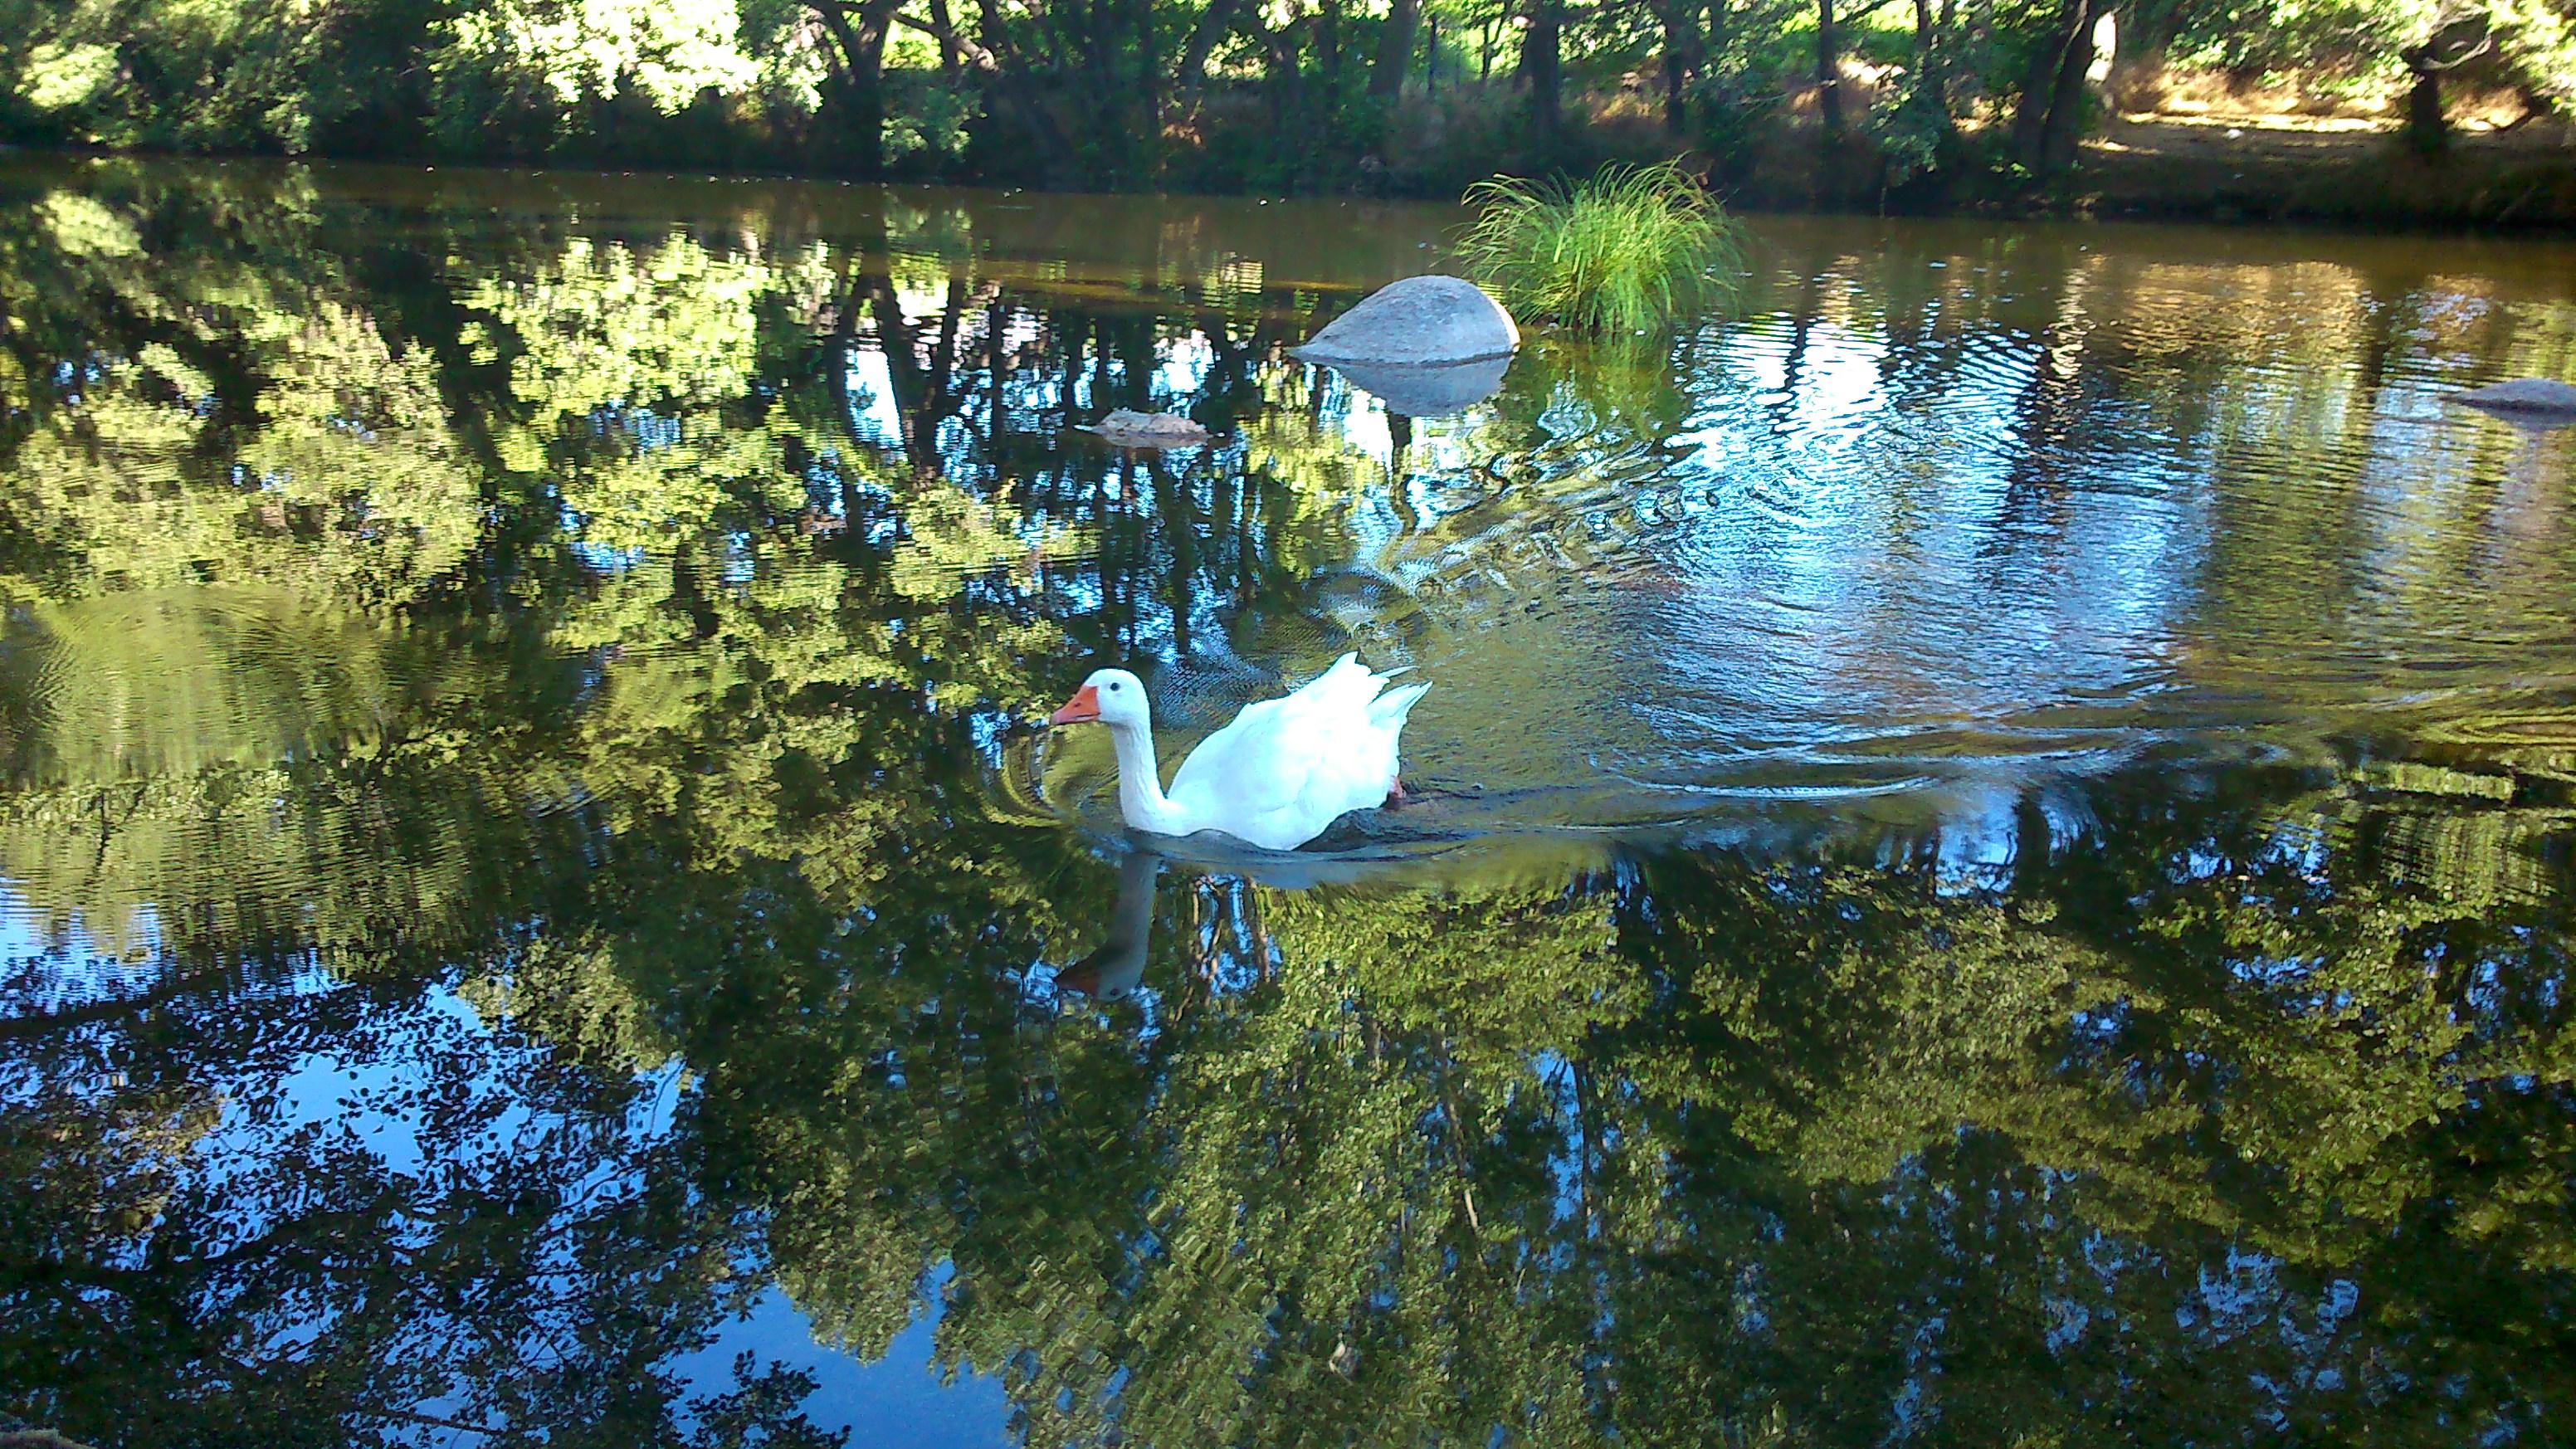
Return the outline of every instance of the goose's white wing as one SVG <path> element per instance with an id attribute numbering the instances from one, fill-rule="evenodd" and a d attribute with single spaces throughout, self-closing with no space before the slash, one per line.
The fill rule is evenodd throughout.
<path id="1" fill-rule="evenodd" d="M 1323 731 L 1309 727 L 1290 706 L 1293 696 L 1249 705 L 1233 721 L 1201 742 L 1184 761 L 1170 788 L 1171 796 L 1218 805 L 1226 816 L 1258 816 L 1293 803 L 1305 781 L 1325 759 L 1329 743 Z"/>
<path id="2" fill-rule="evenodd" d="M 1343 722 L 1362 717 L 1381 682 L 1347 653 L 1321 675 L 1285 697 L 1247 704 L 1233 721 L 1202 741 L 1184 762 L 1171 787 L 1176 797 L 1185 791 L 1227 801 L 1233 809 L 1258 814 L 1283 807 L 1295 799 L 1309 776 L 1328 759 Z"/>
<path id="3" fill-rule="evenodd" d="M 1307 841 L 1344 812 L 1382 801 L 1393 776 L 1393 737 L 1369 711 L 1386 681 L 1345 655 L 1321 676 L 1284 698 L 1254 703 L 1192 751 L 1175 778 L 1169 794 L 1195 818 L 1256 845 L 1284 849 Z"/>

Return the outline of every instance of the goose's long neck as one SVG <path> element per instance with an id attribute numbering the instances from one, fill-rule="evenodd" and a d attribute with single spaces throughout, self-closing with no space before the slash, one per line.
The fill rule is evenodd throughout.
<path id="1" fill-rule="evenodd" d="M 1176 808 L 1163 791 L 1149 724 L 1113 725 L 1111 733 L 1119 768 L 1119 797 L 1123 816 L 1130 826 L 1155 833 L 1184 834 Z"/>

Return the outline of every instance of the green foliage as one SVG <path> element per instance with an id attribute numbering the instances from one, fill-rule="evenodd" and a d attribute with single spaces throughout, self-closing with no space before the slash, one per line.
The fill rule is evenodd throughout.
<path id="1" fill-rule="evenodd" d="M 1732 299 L 1742 267 L 1742 228 L 1675 163 L 1641 167 L 1613 163 L 1585 182 L 1491 179 L 1471 189 L 1468 198 L 1481 212 L 1458 246 L 1462 259 L 1477 276 L 1495 286 L 1517 312 L 1596 332 L 1621 333 L 1648 329 L 1715 301 Z"/>
<path id="2" fill-rule="evenodd" d="M 1776 137 L 1776 126 L 1786 106 L 1786 96 L 1767 74 L 1753 74 L 1733 68 L 1713 71 L 1695 83 L 1690 93 L 1700 147 L 1713 159 L 1716 175 L 1740 180 L 1752 167 L 1762 146 Z"/>
<path id="3" fill-rule="evenodd" d="M 1883 164 L 1885 185 L 1897 186 L 1938 169 L 1957 137 L 1957 125 L 1934 88 L 1915 86 L 1881 97 L 1868 118 L 1869 133 Z"/>
<path id="4" fill-rule="evenodd" d="M 982 116 L 983 97 L 973 87 L 950 82 L 927 72 L 895 72 L 888 75 L 889 106 L 884 145 L 889 160 L 898 161 L 917 156 L 929 161 L 951 161 L 963 155 L 969 143 L 971 128 Z"/>
<path id="5" fill-rule="evenodd" d="M 2401 71 L 2396 51 L 2428 31 L 2449 8 L 2435 0 L 2285 0 L 2253 8 L 2226 5 L 2180 5 L 2174 15 L 2179 24 L 2174 59 L 2243 75 L 2300 68 L 2375 68 L 2391 78 Z"/>
<path id="6" fill-rule="evenodd" d="M 1102 11 L 1077 25 L 1049 7 L 788 0 L 498 0 L 0 0 L 0 141 L 304 155 L 449 157 L 955 177 L 1056 186 L 1452 196 L 1477 176 L 1585 170 L 1608 158 L 1647 164 L 1696 144 L 1721 180 L 1769 199 L 1868 205 L 1928 175 L 1917 197 L 1963 199 L 1989 180 L 2033 179 L 2072 162 L 2072 136 L 2100 122 L 2091 106 L 2059 106 L 2044 76 L 2074 40 L 2066 7 L 2041 0 L 1972 0 L 1935 7 L 1843 6 L 1830 42 L 1850 68 L 1839 146 L 1817 146 L 1817 7 L 1809 0 L 1756 0 L 1726 5 L 1617 6 L 1598 0 L 1430 0 L 1409 36 L 1391 34 L 1398 7 L 1321 1 L 1152 0 Z M 2164 59 L 2241 76 L 2294 74 L 2308 92 L 2389 95 L 2405 80 L 2404 52 L 2440 29 L 2493 47 L 2462 82 L 2516 88 L 2548 110 L 2576 106 L 2576 16 L 2567 0 L 2153 0 L 2119 9 L 2123 63 Z M 2053 109 L 2057 142 L 2040 163 L 1990 139 Z M 1559 21 L 1556 60 L 1520 71 L 1531 20 Z M 1558 74 L 1560 124 L 1535 125 L 1533 89 Z"/>

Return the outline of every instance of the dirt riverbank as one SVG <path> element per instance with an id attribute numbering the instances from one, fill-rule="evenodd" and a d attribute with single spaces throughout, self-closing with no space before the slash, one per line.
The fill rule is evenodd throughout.
<path id="1" fill-rule="evenodd" d="M 2299 223 L 2409 229 L 2576 233 L 2576 138 L 2565 125 L 2538 121 L 2506 129 L 2462 128 L 2439 155 L 2419 155 L 2389 118 L 2294 115 L 2187 115 L 2140 113 L 2114 117 L 2082 144 L 2072 169 L 2036 187 L 1972 167 L 1889 186 L 1878 156 L 1856 147 L 1836 154 L 1810 125 L 1791 124 L 1770 138 L 1739 177 L 1714 178 L 1732 206 L 1753 211 L 2121 217 L 2256 223 Z"/>
<path id="2" fill-rule="evenodd" d="M 2143 115 L 2119 118 L 2083 145 L 2076 173 L 2044 195 L 2044 204 L 2092 214 L 2529 230 L 2576 227 L 2576 145 L 2564 129 L 2536 123 L 2501 131 L 2461 131 L 2443 154 L 2426 158 L 2408 147 L 2393 123 L 2297 116 L 2214 118 Z"/>

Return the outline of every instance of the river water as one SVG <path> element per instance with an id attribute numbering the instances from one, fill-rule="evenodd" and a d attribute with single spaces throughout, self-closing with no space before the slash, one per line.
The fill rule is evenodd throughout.
<path id="1" fill-rule="evenodd" d="M 684 179 L 11 158 L 0 170 L 0 1414 L 93 1444 L 1752 1444 L 2576 1443 L 2576 927 L 2576 432 L 2526 429 L 2445 401 L 2503 376 L 2576 376 L 2576 246 L 2244 230 L 1756 218 L 1739 301 L 1670 334 L 1588 342 L 1536 329 L 1490 398 L 1420 419 L 1285 351 L 1379 283 L 1442 266 L 1457 212 L 1413 205 L 1076 197 Z M 1099 733 L 1029 727 L 1102 662 L 1147 677 L 1167 753 L 1348 649 L 1433 682 L 1406 741 L 1411 802 L 1281 858 L 1123 837 Z M 1215 432 L 1206 447 L 1123 454 L 1074 429 L 1117 406 L 1188 412 Z"/>

